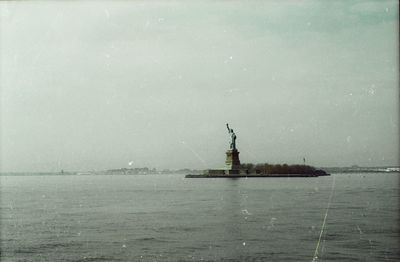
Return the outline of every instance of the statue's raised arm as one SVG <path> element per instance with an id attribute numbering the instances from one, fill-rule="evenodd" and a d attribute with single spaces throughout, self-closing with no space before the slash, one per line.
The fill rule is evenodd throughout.
<path id="1" fill-rule="evenodd" d="M 230 130 L 229 125 L 228 123 L 226 124 L 229 134 L 231 132 L 231 128 Z"/>

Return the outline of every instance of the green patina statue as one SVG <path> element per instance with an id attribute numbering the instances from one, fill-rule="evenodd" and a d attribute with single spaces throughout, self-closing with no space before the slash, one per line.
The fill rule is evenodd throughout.
<path id="1" fill-rule="evenodd" d="M 236 136 L 232 128 L 231 130 L 229 127 L 229 124 L 228 123 L 226 124 L 228 131 L 229 135 L 230 133 L 231 138 L 230 149 L 232 150 L 236 150 Z"/>

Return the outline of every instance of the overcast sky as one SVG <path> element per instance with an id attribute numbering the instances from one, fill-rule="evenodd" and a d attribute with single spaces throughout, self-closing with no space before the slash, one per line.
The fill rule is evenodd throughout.
<path id="1" fill-rule="evenodd" d="M 159 1 L 63 1 L 59 2 L 15 1 L 0 3 L 0 15 L 1 171 L 97 170 L 125 167 L 132 161 L 132 167 L 179 168 L 217 168 L 223 166 L 230 139 L 224 124 L 229 123 L 237 135 L 237 144 L 242 162 L 301 163 L 304 156 L 309 164 L 317 166 L 346 166 L 355 164 L 364 166 L 399 165 L 399 130 L 398 1 L 297 1 Z"/>

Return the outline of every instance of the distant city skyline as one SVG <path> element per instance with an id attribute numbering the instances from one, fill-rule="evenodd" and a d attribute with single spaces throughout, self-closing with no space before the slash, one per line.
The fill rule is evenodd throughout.
<path id="1" fill-rule="evenodd" d="M 12 1 L 0 2 L 0 172 L 84 171 L 136 167 L 164 169 L 203 169 L 223 167 L 230 139 L 226 126 L 227 122 L 237 135 L 236 143 L 242 163 L 302 164 L 305 157 L 306 164 L 317 166 L 399 166 L 399 103 L 398 26 L 398 1 L 264 1 L 260 2 L 192 1 L 178 2 L 154 1 L 62 1 L 58 2 Z"/>

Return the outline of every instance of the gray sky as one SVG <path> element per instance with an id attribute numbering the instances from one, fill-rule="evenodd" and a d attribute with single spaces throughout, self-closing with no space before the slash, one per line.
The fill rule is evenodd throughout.
<path id="1" fill-rule="evenodd" d="M 1 171 L 31 171 L 96 170 L 125 167 L 132 161 L 134 167 L 179 168 L 214 168 L 223 166 L 229 141 L 225 123 L 229 122 L 238 136 L 237 143 L 242 162 L 301 163 L 304 156 L 308 163 L 316 166 L 379 165 L 398 165 L 399 148 L 398 29 L 398 1 L 210 1 L 149 2 L 145 1 L 83 1 L 61 2 L 13 1 L 0 3 L 0 13 Z"/>

